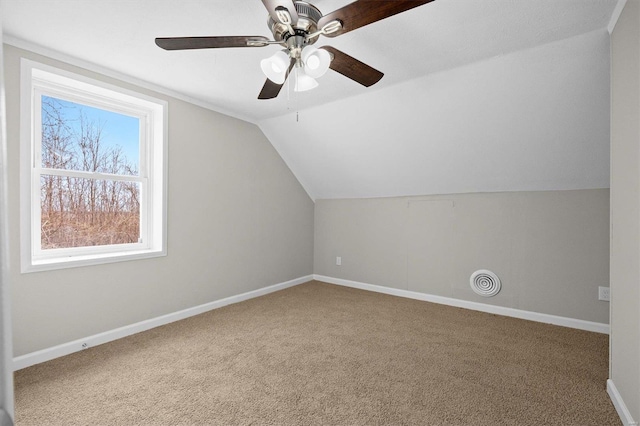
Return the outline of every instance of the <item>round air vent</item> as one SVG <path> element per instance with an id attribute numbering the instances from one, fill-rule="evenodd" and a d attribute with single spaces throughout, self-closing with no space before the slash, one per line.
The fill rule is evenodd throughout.
<path id="1" fill-rule="evenodd" d="M 471 275 L 470 280 L 470 285 L 473 291 L 479 295 L 485 297 L 492 297 L 499 293 L 501 289 L 501 283 L 496 274 L 488 270 L 478 270 Z"/>

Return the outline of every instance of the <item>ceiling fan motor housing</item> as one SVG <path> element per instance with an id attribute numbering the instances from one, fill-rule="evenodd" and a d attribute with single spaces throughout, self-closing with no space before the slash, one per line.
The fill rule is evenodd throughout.
<path id="1" fill-rule="evenodd" d="M 274 40 L 285 42 L 291 36 L 304 36 L 308 34 L 316 32 L 318 28 L 317 24 L 321 17 L 322 19 L 322 13 L 313 5 L 304 1 L 293 1 L 298 15 L 298 21 L 292 26 L 294 30 L 295 34 L 290 34 L 288 26 L 282 23 L 275 21 L 270 15 L 268 19 L 268 26 L 274 36 Z M 312 44 L 316 42 L 319 37 L 313 37 L 313 38 L 306 40 L 306 44 Z"/>

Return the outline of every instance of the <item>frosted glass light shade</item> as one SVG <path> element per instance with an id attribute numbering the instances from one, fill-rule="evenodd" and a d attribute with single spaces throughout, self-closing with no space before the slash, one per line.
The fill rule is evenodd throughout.
<path id="1" fill-rule="evenodd" d="M 325 74 L 329 67 L 331 60 L 330 53 L 323 49 L 318 49 L 312 46 L 306 46 L 301 53 L 301 58 L 304 64 L 305 72 L 309 77 L 318 78 Z"/>
<path id="2" fill-rule="evenodd" d="M 313 78 L 306 74 L 305 71 L 300 68 L 296 68 L 295 77 L 295 82 L 294 91 L 297 92 L 307 91 L 318 87 L 318 82 Z"/>
<path id="3" fill-rule="evenodd" d="M 290 63 L 290 60 L 286 50 L 282 50 L 277 52 L 272 56 L 261 61 L 260 65 L 263 72 L 268 79 L 277 84 L 283 84 L 285 80 L 287 71 Z"/>

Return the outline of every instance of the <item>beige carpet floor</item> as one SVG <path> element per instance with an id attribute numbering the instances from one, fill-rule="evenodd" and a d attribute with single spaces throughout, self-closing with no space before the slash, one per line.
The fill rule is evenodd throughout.
<path id="1" fill-rule="evenodd" d="M 15 376 L 17 425 L 482 425 L 621 425 L 605 390 L 608 368 L 608 336 L 320 283 L 312 282 L 220 309 L 18 371 Z"/>

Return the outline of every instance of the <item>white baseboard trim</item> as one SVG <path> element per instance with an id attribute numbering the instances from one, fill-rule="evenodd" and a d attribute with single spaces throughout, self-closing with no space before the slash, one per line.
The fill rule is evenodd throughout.
<path id="1" fill-rule="evenodd" d="M 212 310 L 268 294 L 304 283 L 313 280 L 313 275 L 307 275 L 299 278 L 240 294 L 161 316 L 136 323 L 52 347 L 16 357 L 13 360 L 14 371 L 47 361 L 121 338 L 193 316 Z"/>
<path id="2" fill-rule="evenodd" d="M 295 279 L 197 306 L 118 328 L 52 347 L 13 358 L 14 371 L 47 361 L 121 338 L 225 306 L 268 294 L 307 282 L 312 279 L 338 285 L 397 296 L 507 316 L 579 329 L 607 334 L 609 333 L 609 325 L 605 324 L 527 311 L 497 306 L 428 294 L 370 284 L 313 274 Z M 629 425 L 637 425 L 636 422 Z"/>
<path id="3" fill-rule="evenodd" d="M 588 321 L 510 308 L 446 297 L 411 291 L 353 281 L 314 274 L 312 279 L 333 284 L 382 293 L 402 297 L 425 301 L 473 310 L 528 320 L 573 328 L 605 334 L 609 334 L 610 326 L 607 324 Z"/>
<path id="4" fill-rule="evenodd" d="M 634 421 L 627 407 L 618 391 L 614 383 L 611 379 L 607 379 L 607 392 L 624 426 L 638 426 L 638 422 Z"/>

